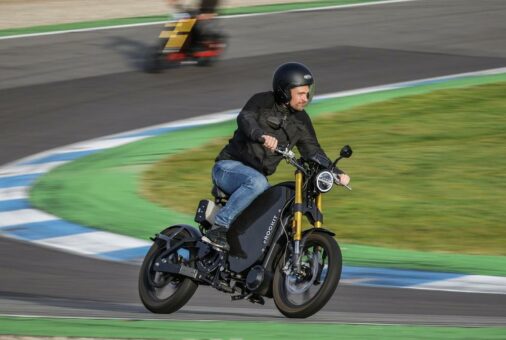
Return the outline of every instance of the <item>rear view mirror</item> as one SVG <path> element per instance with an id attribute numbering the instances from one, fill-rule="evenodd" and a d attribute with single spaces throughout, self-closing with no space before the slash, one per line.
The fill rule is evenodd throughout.
<path id="1" fill-rule="evenodd" d="M 353 152 L 350 146 L 349 145 L 345 145 L 341 150 L 340 152 L 340 156 L 344 158 L 350 158 Z"/>

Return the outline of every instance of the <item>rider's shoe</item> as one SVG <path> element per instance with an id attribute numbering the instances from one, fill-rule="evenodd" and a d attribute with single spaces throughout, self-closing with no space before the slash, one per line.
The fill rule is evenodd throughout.
<path id="1" fill-rule="evenodd" d="M 217 225 L 213 225 L 211 229 L 203 236 L 202 237 L 202 241 L 203 241 L 221 249 L 228 251 L 230 248 L 227 241 L 227 233 L 228 229 L 225 227 Z"/>

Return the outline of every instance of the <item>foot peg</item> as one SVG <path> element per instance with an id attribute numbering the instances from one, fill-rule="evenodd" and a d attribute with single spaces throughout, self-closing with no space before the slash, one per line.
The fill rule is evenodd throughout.
<path id="1" fill-rule="evenodd" d="M 229 251 L 229 247 L 228 244 L 219 244 L 212 241 L 207 237 L 206 236 L 202 236 L 202 241 L 212 246 L 216 249 L 220 251 Z"/>

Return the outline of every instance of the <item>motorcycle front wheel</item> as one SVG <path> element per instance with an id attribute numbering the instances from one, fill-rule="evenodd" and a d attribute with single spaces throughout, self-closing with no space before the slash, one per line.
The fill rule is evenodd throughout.
<path id="1" fill-rule="evenodd" d="M 331 235 L 320 232 L 313 232 L 307 238 L 299 258 L 299 270 L 291 261 L 291 256 L 282 256 L 278 262 L 273 281 L 273 296 L 276 306 L 283 315 L 290 318 L 307 318 L 320 310 L 331 298 L 339 282 L 342 269 L 342 257 L 340 249 L 336 241 Z"/>
<path id="2" fill-rule="evenodd" d="M 152 246 L 144 259 L 140 272 L 138 285 L 140 298 L 145 307 L 153 313 L 162 313 L 167 314 L 175 312 L 185 305 L 195 292 L 199 285 L 189 278 L 178 275 L 156 271 L 154 267 L 156 262 L 163 261 L 167 261 L 177 264 L 183 259 L 176 252 L 166 257 L 160 257 L 166 249 L 164 242 L 157 240 Z M 181 231 L 173 240 L 177 242 L 186 236 L 189 236 L 186 231 Z M 169 237 L 178 229 L 176 228 L 169 228 L 161 232 Z"/>

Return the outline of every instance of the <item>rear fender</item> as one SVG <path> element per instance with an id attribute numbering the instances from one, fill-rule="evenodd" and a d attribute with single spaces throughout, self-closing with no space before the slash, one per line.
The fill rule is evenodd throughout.
<path id="1" fill-rule="evenodd" d="M 179 225 L 174 225 L 166 228 L 161 232 L 155 235 L 151 240 L 158 243 L 161 246 L 165 246 L 169 253 L 174 249 L 178 248 L 184 244 L 188 244 L 195 243 L 201 239 L 202 235 L 199 230 L 189 225 L 181 224 Z M 185 230 L 190 236 L 185 236 L 181 241 L 175 242 L 174 238 L 178 235 Z M 170 236 L 166 235 L 168 230 L 176 228 L 176 232 Z"/>

